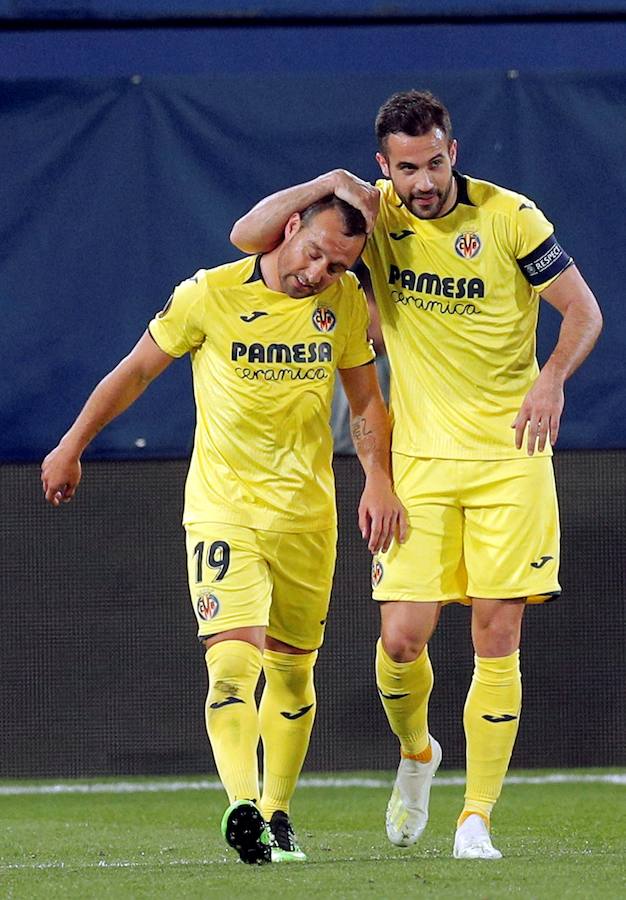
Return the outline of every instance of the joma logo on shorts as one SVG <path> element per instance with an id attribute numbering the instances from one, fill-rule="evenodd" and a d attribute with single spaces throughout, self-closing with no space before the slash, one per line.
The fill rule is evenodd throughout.
<path id="1" fill-rule="evenodd" d="M 543 555 L 540 560 L 531 562 L 530 566 L 536 569 L 542 568 L 545 564 L 553 559 L 553 556 Z"/>
<path id="2" fill-rule="evenodd" d="M 443 297 L 451 299 L 468 299 L 481 298 L 485 297 L 485 286 L 483 280 L 479 278 L 455 278 L 451 276 L 440 277 L 435 273 L 424 272 L 418 273 L 410 269 L 400 269 L 397 265 L 390 265 L 388 283 L 392 285 L 399 285 L 406 290 L 437 297 Z"/>
<path id="3" fill-rule="evenodd" d="M 237 361 L 245 358 L 249 363 L 275 363 L 279 364 L 325 362 L 332 360 L 332 345 L 328 342 L 297 343 L 293 345 L 278 343 L 266 345 L 257 342 L 249 345 L 233 340 L 231 348 L 231 361 Z"/>

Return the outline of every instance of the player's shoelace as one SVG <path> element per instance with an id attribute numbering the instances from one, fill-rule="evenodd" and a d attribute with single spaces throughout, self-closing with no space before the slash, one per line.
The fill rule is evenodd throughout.
<path id="1" fill-rule="evenodd" d="M 272 862 L 282 863 L 305 862 L 307 857 L 297 843 L 297 839 L 288 816 L 284 811 L 275 811 L 271 818 L 269 824 L 273 842 L 271 853 Z"/>
<path id="2" fill-rule="evenodd" d="M 279 848 L 287 852 L 293 852 L 298 849 L 294 832 L 287 814 L 281 811 L 275 811 L 270 820 L 270 829 Z"/>

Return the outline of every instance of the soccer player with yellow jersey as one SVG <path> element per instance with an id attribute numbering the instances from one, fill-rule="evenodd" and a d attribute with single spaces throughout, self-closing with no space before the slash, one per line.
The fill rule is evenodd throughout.
<path id="1" fill-rule="evenodd" d="M 205 722 L 218 771 L 230 801 L 221 825 L 224 837 L 246 863 L 304 860 L 289 818 L 289 806 L 307 750 L 316 708 L 313 669 L 324 633 L 335 561 L 337 531 L 329 418 L 335 372 L 339 370 L 351 406 L 356 449 L 367 477 L 359 508 L 359 525 L 371 551 L 389 549 L 395 530 L 406 531 L 405 513 L 391 488 L 388 415 L 376 379 L 372 347 L 367 338 L 368 310 L 363 292 L 349 268 L 357 261 L 366 240 L 366 221 L 359 211 L 331 194 L 288 218 L 280 244 L 270 253 L 202 271 L 180 284 L 129 355 L 99 383 L 71 428 L 41 465 L 45 497 L 54 507 L 73 498 L 81 476 L 80 457 L 92 438 L 110 421 L 125 410 L 176 357 L 191 355 L 197 419 L 193 452 L 186 484 L 184 512 L 190 592 L 209 675 Z M 260 796 L 257 754 L 259 735 L 264 745 L 263 792 Z M 262 669 L 265 687 L 258 711 L 254 692 Z"/>
<path id="2" fill-rule="evenodd" d="M 234 227 L 232 238 L 250 250 L 272 244 L 294 205 L 331 190 L 359 208 L 376 225 L 363 253 L 378 308 L 391 368 L 392 448 L 394 487 L 409 516 L 408 539 L 374 555 L 372 573 L 374 596 L 380 603 L 382 629 L 376 655 L 376 680 L 387 718 L 400 744 L 400 765 L 385 819 L 391 843 L 408 847 L 420 837 L 427 823 L 430 784 L 442 757 L 440 745 L 429 735 L 427 713 L 434 677 L 426 645 L 437 624 L 442 605 L 454 601 L 471 604 L 474 672 L 464 711 L 467 771 L 465 802 L 457 823 L 453 852 L 455 858 L 499 859 L 502 854 L 491 844 L 490 813 L 499 796 L 517 734 L 521 705 L 519 648 L 525 603 L 541 602 L 558 594 L 559 524 L 551 457 L 564 404 L 563 384 L 589 354 L 601 329 L 601 315 L 594 297 L 568 254 L 558 244 L 552 226 L 529 198 L 456 172 L 457 146 L 446 107 L 428 92 L 414 90 L 393 95 L 380 109 L 376 120 L 377 160 L 385 177 L 375 188 L 341 169 L 263 200 Z M 555 349 L 540 371 L 535 358 L 535 335 L 540 296 L 564 317 Z"/>

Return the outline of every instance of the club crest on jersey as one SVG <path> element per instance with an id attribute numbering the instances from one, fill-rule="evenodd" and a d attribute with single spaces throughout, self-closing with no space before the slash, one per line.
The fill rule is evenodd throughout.
<path id="1" fill-rule="evenodd" d="M 372 565 L 371 574 L 371 578 L 372 588 L 376 588 L 382 579 L 384 571 L 382 564 L 379 560 L 373 560 Z"/>
<path id="2" fill-rule="evenodd" d="M 336 324 L 336 317 L 334 313 L 331 309 L 323 307 L 317 307 L 313 313 L 312 318 L 313 323 L 317 330 L 323 333 L 328 333 L 332 331 Z"/>
<path id="3" fill-rule="evenodd" d="M 478 233 L 474 232 L 466 232 L 457 236 L 454 246 L 457 254 L 461 257 L 467 259 L 471 259 L 477 256 L 481 249 L 482 244 Z"/>
<path id="4" fill-rule="evenodd" d="M 220 606 L 218 598 L 212 593 L 203 593 L 197 598 L 196 605 L 198 616 L 203 620 L 208 621 L 216 617 L 218 614 Z"/>

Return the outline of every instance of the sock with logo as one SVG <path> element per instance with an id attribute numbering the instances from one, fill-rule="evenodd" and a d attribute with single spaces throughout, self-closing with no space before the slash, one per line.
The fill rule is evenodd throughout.
<path id="1" fill-rule="evenodd" d="M 459 820 L 459 824 L 472 813 L 479 813 L 488 823 L 491 809 L 499 797 L 517 734 L 521 708 L 522 688 L 518 649 L 512 655 L 498 658 L 482 658 L 475 656 L 474 672 L 464 709 L 464 723 L 466 742 L 467 778 L 464 809 Z"/>
<path id="2" fill-rule="evenodd" d="M 255 697 L 255 691 L 262 665 L 262 653 L 257 647 L 244 641 L 227 640 L 216 643 L 207 650 L 205 656 L 209 677 L 209 686 L 205 709 L 206 726 L 218 773 L 231 803 L 241 799 L 259 800 L 259 788 L 257 750 L 259 739 L 259 720 Z"/>
<path id="3" fill-rule="evenodd" d="M 432 666 L 429 658 L 427 645 L 416 660 L 408 662 L 395 662 L 385 651 L 379 638 L 376 647 L 376 660 L 375 665 L 377 685 L 382 704 L 392 730 L 399 740 L 402 756 L 417 759 L 422 762 L 428 762 L 431 758 L 428 727 L 428 703 L 434 681 Z"/>
<path id="4" fill-rule="evenodd" d="M 281 810 L 289 814 L 289 806 L 308 748 L 316 710 L 316 700 L 313 669 L 318 656 L 317 651 L 305 654 L 289 654 L 265 649 L 263 656 L 263 668 L 266 682 L 259 709 L 259 720 L 264 752 L 263 791 L 259 808 L 268 822 L 273 812 Z"/>

